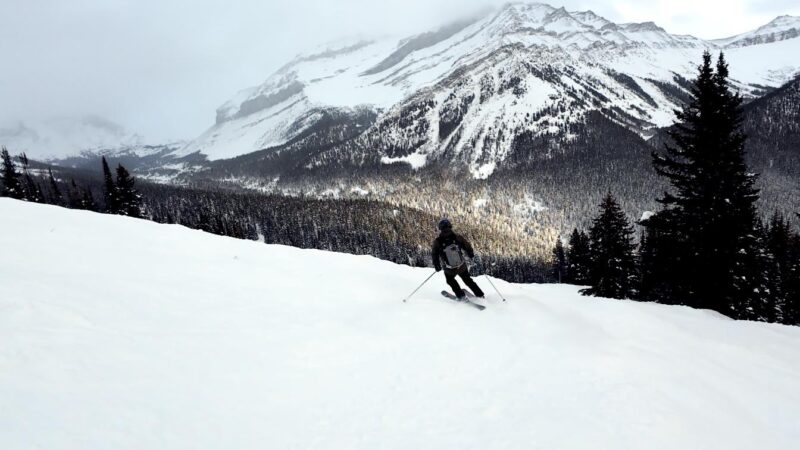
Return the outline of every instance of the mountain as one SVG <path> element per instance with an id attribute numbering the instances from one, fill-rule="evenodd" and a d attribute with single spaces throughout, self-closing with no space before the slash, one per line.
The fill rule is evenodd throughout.
<path id="1" fill-rule="evenodd" d="M 30 158 L 41 160 L 54 160 L 96 152 L 103 149 L 118 148 L 136 148 L 142 146 L 141 137 L 126 130 L 120 125 L 102 117 L 89 115 L 80 117 L 61 117 L 38 121 L 23 121 L 0 126 L 0 143 L 16 154 L 25 152 Z"/>
<path id="2" fill-rule="evenodd" d="M 727 49 L 777 42 L 800 37 L 800 17 L 784 15 L 778 17 L 769 23 L 753 31 L 727 38 L 711 41 L 716 44 Z"/>
<path id="3" fill-rule="evenodd" d="M 792 86 L 800 64 L 800 37 L 790 37 L 798 18 L 780 17 L 767 26 L 723 42 L 670 34 L 653 23 L 616 24 L 590 11 L 575 12 L 540 4 L 514 3 L 488 14 L 453 23 L 438 30 L 399 40 L 384 39 L 343 42 L 294 59 L 261 85 L 245 90 L 218 109 L 215 126 L 189 143 L 152 147 L 144 158 L 137 156 L 138 149 L 117 156 L 108 152 L 112 165 L 121 162 L 140 178 L 201 188 L 246 190 L 292 197 L 375 200 L 435 217 L 445 216 L 480 231 L 495 256 L 532 259 L 541 265 L 550 259 L 553 242 L 576 227 L 586 227 L 606 191 L 615 194 L 632 220 L 660 207 L 655 200 L 667 187 L 651 168 L 651 153 L 662 148 L 665 127 L 673 124 L 673 110 L 684 103 L 703 50 L 725 51 L 735 84 L 747 101 L 745 130 L 749 136 L 748 155 L 752 170 L 760 174 L 761 211 L 766 217 L 776 209 L 792 217 L 800 198 L 800 169 L 797 164 L 796 123 Z M 52 163 L 99 172 L 98 158 L 93 153 Z M 55 174 L 69 180 L 71 173 Z"/>
<path id="4" fill-rule="evenodd" d="M 790 214 L 797 211 L 800 201 L 800 75 L 794 80 L 747 105 L 744 112 L 743 131 L 748 137 L 747 148 L 749 163 L 760 174 L 763 204 L 768 205 L 775 209 L 777 205 L 787 205 L 786 212 Z"/>
<path id="5" fill-rule="evenodd" d="M 259 152 L 260 169 L 275 176 L 300 173 L 308 169 L 334 165 L 357 166 L 403 163 L 415 168 L 438 162 L 463 164 L 473 177 L 486 178 L 512 158 L 521 140 L 558 134 L 580 126 L 592 110 L 646 138 L 673 121 L 672 111 L 685 99 L 687 85 L 704 50 L 725 50 L 737 88 L 751 99 L 785 83 L 800 71 L 800 18 L 783 16 L 753 32 L 718 41 L 705 41 L 694 37 L 670 34 L 652 22 L 616 24 L 590 11 L 577 12 L 542 4 L 511 3 L 496 11 L 431 32 L 400 40 L 355 41 L 295 59 L 258 86 L 243 91 L 218 109 L 215 125 L 175 154 L 181 156 L 198 153 L 213 161 Z"/>
<path id="6" fill-rule="evenodd" d="M 99 166 L 99 156 L 104 156 L 135 170 L 139 176 L 155 181 L 170 182 L 180 175 L 185 175 L 195 169 L 195 163 L 206 159 L 195 156 L 176 158 L 173 154 L 187 143 L 181 141 L 154 145 L 145 144 L 140 136 L 130 132 L 120 125 L 98 116 L 75 117 L 64 117 L 32 122 L 20 122 L 0 128 L 0 144 L 8 148 L 12 155 L 26 154 L 31 159 L 49 165 L 97 170 Z"/>
<path id="7" fill-rule="evenodd" d="M 676 306 L 582 297 L 575 287 L 563 285 L 520 285 L 492 280 L 509 301 L 502 303 L 483 276 L 476 279 L 490 293 L 483 313 L 440 297 L 445 281 L 437 275 L 406 303 L 401 302 L 430 272 L 366 257 L 272 245 L 215 236 L 177 226 L 0 199 L 0 247 L 16 256 L 0 259 L 0 340 L 1 441 L 6 448 L 91 449 L 122 448 L 322 448 L 482 448 L 612 449 L 625 448 L 792 448 L 796 441 L 796 417 L 800 416 L 799 327 L 733 321 L 713 312 Z"/>

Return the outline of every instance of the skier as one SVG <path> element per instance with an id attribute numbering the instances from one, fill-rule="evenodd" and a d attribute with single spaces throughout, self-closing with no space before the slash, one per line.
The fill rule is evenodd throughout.
<path id="1" fill-rule="evenodd" d="M 449 220 L 445 218 L 438 223 L 439 235 L 433 242 L 432 249 L 433 264 L 437 272 L 442 270 L 443 264 L 447 283 L 452 288 L 453 292 L 459 300 L 463 300 L 466 295 L 456 279 L 456 275 L 460 276 L 463 281 L 478 298 L 484 298 L 484 293 L 470 276 L 467 263 L 463 256 L 464 252 L 470 259 L 474 257 L 474 252 L 470 243 L 463 237 L 453 232 L 452 225 Z"/>

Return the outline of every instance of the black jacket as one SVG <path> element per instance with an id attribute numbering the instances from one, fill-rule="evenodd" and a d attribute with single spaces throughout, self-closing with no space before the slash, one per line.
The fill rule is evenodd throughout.
<path id="1" fill-rule="evenodd" d="M 434 267 L 438 270 L 440 270 L 442 265 L 443 249 L 454 242 L 458 243 L 469 258 L 474 258 L 474 252 L 471 245 L 467 239 L 449 230 L 446 230 L 441 232 L 439 236 L 433 241 L 432 248 L 432 256 Z"/>

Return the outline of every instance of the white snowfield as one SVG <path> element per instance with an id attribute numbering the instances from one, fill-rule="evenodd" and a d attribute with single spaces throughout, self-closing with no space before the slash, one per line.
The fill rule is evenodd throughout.
<path id="1" fill-rule="evenodd" d="M 490 293 L 485 312 L 443 299 L 438 292 L 446 286 L 440 273 L 407 304 L 400 300 L 430 273 L 428 269 L 404 267 L 369 257 L 299 249 L 220 237 L 176 226 L 0 199 L 0 448 L 7 450 L 40 449 L 607 449 L 797 449 L 800 436 L 800 328 L 730 320 L 714 313 L 681 307 L 581 297 L 574 286 L 513 284 L 495 281 L 509 301 L 503 304 L 483 276 L 476 280 Z"/>

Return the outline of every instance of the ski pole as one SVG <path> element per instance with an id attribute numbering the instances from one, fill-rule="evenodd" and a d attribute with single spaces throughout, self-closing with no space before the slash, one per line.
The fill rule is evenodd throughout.
<path id="1" fill-rule="evenodd" d="M 401 301 L 406 302 L 411 298 L 420 288 L 422 288 L 425 283 L 436 274 L 435 270 L 431 275 L 426 278 L 414 291 Z"/>
<path id="2" fill-rule="evenodd" d="M 499 291 L 491 280 L 488 275 L 484 275 L 487 279 L 494 289 L 498 294 L 501 298 L 503 302 L 506 302 L 506 300 L 502 294 Z"/>

